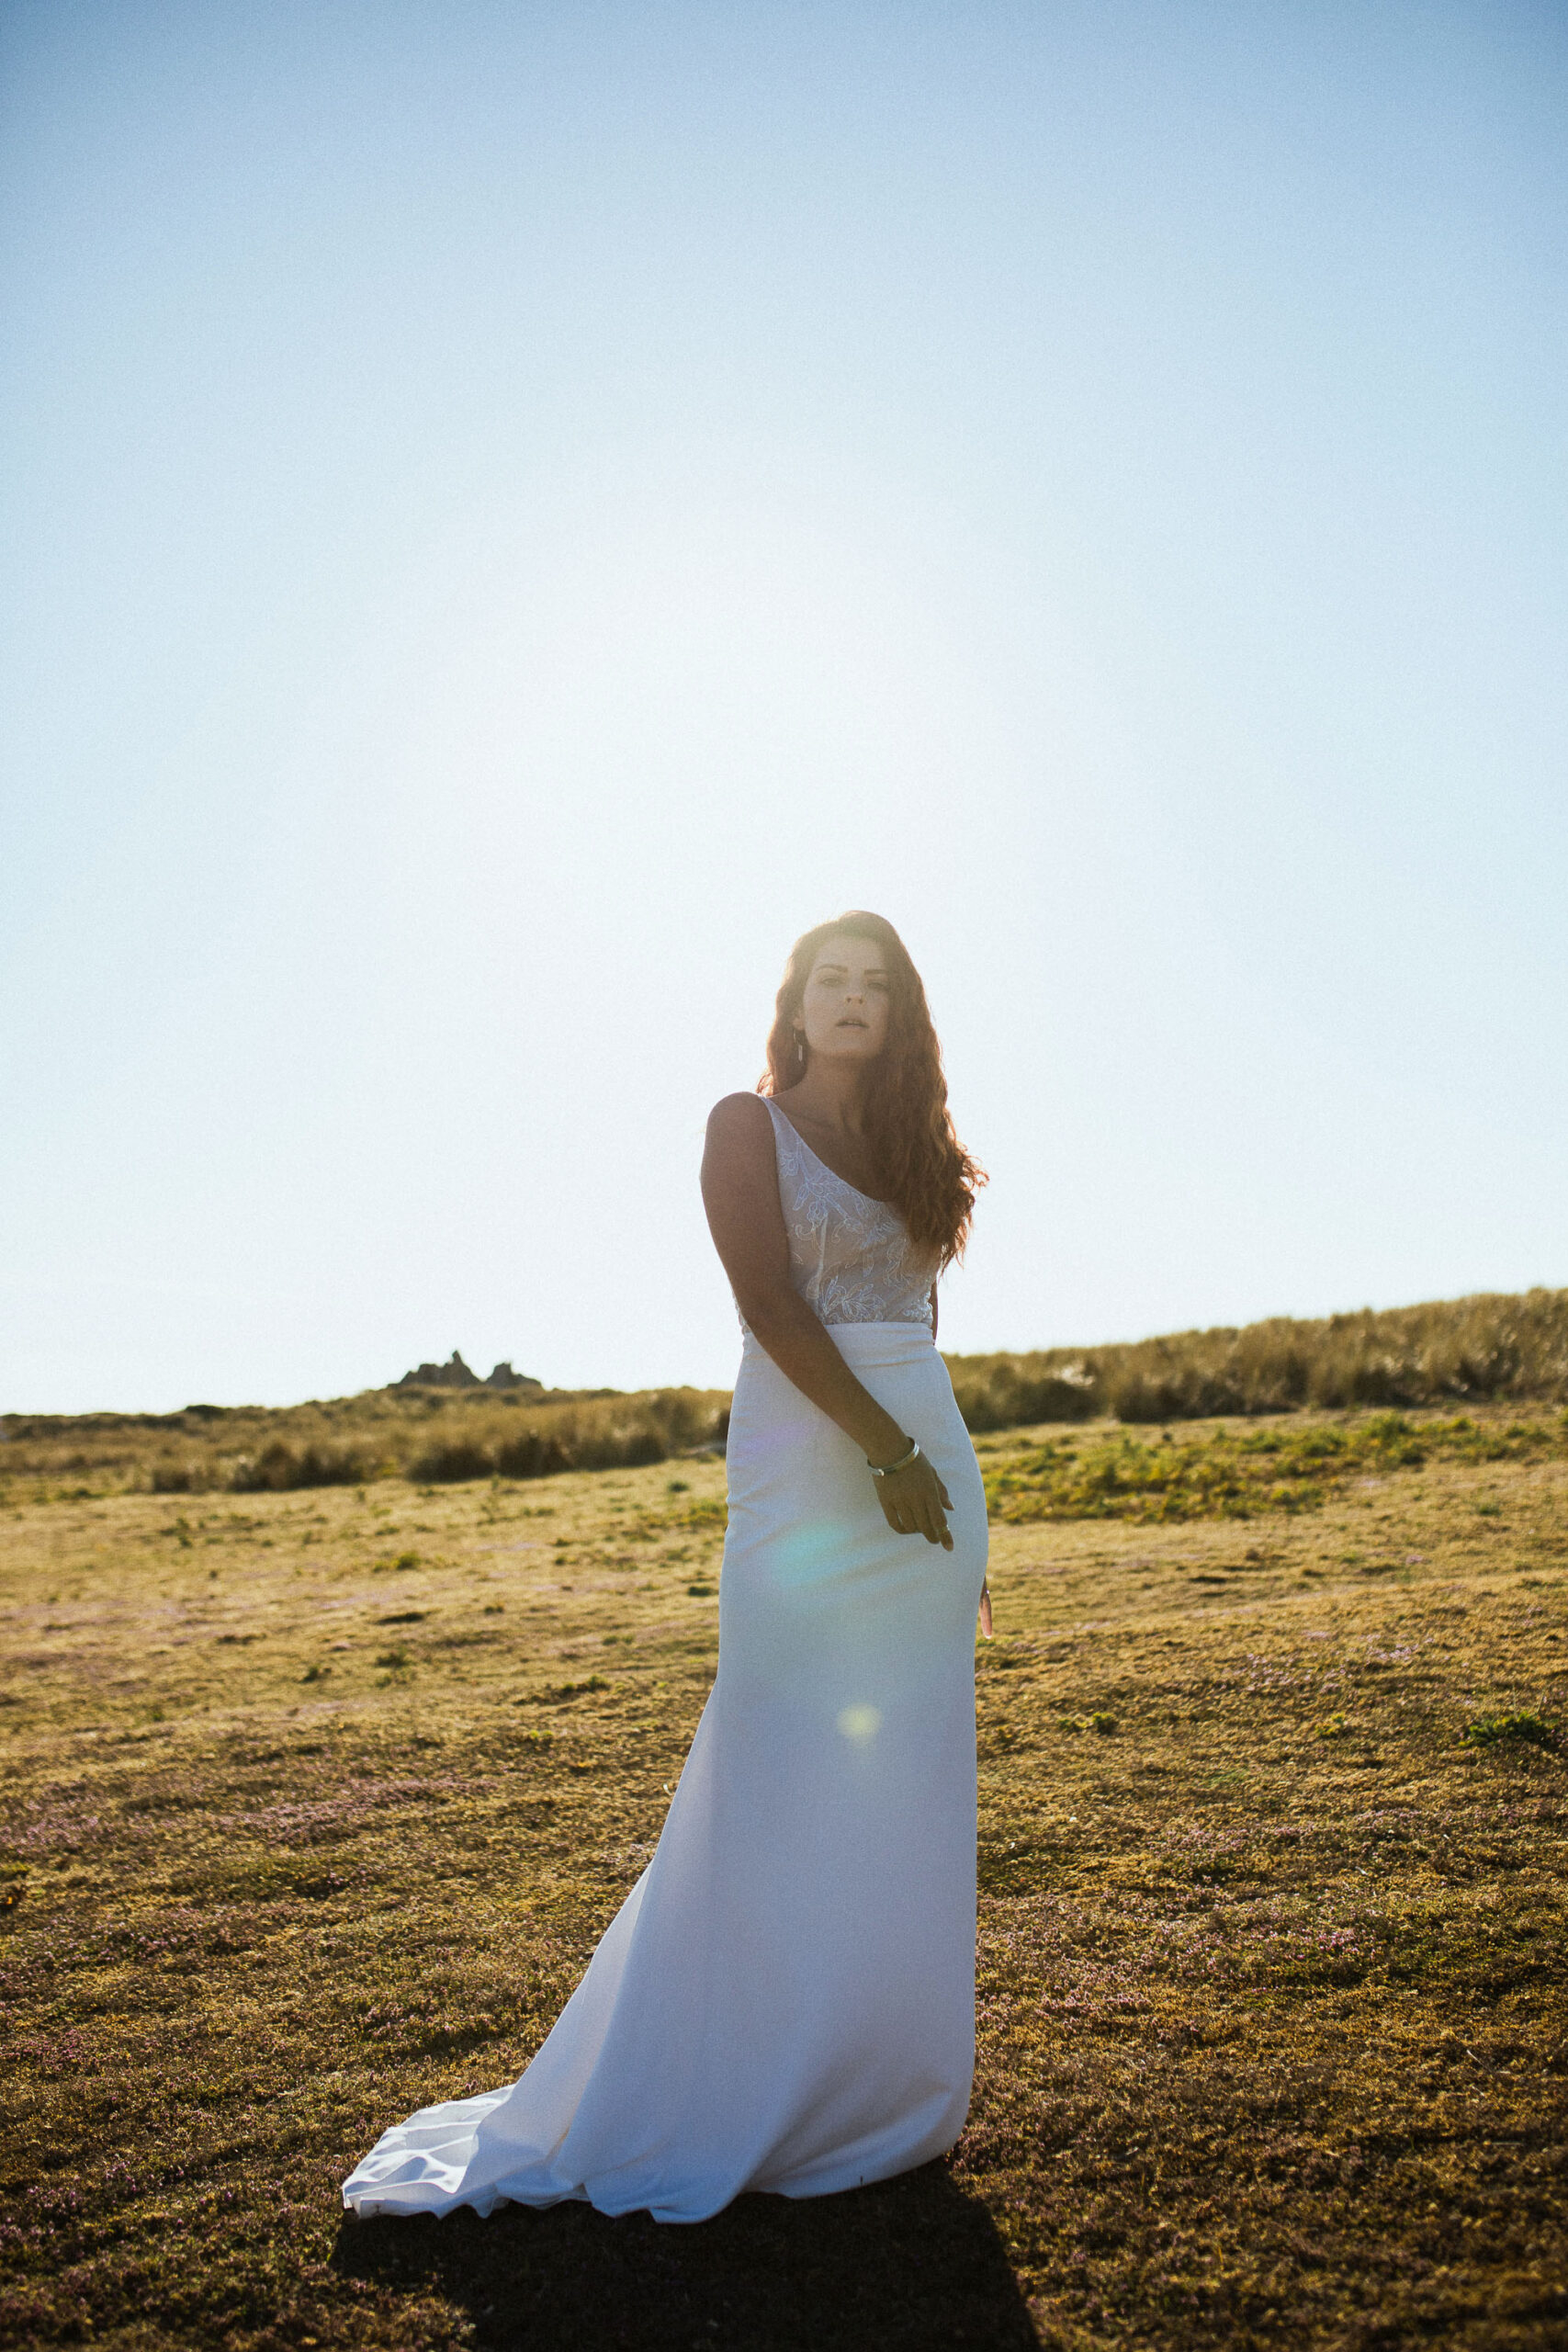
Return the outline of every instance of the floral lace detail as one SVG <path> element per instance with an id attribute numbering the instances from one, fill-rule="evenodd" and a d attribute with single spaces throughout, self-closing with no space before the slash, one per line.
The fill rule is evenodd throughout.
<path id="1" fill-rule="evenodd" d="M 941 1271 L 940 1253 L 913 1244 L 897 1210 L 858 1191 L 826 1167 L 772 1099 L 763 1098 L 773 1122 L 780 1193 L 788 1241 L 793 1285 L 826 1326 L 876 1322 L 916 1322 L 931 1326 L 931 1290 Z"/>

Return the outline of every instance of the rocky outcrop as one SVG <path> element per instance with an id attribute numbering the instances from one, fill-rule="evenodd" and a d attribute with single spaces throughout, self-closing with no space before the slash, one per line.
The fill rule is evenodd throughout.
<path id="1" fill-rule="evenodd" d="M 482 1378 L 467 1364 L 458 1350 L 455 1350 L 446 1363 L 423 1363 L 389 1385 L 395 1389 L 430 1386 L 469 1390 L 482 1385 L 498 1391 L 515 1390 L 543 1391 L 543 1383 L 530 1376 L 517 1374 L 509 1361 L 499 1362 L 487 1377 Z"/>

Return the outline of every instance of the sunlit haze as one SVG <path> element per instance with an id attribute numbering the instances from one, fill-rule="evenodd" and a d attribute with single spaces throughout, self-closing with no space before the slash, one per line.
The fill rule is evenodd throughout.
<path id="1" fill-rule="evenodd" d="M 454 1347 L 558 1384 L 729 1383 L 739 1338 L 695 1182 L 710 1103 L 754 1080 L 791 938 L 845 906 L 886 912 L 926 976 L 962 1136 L 991 1171 L 967 1264 L 944 1287 L 943 1345 L 1023 1348 L 1568 1280 L 1564 462 L 1568 18 L 1551 6 L 943 5 L 662 6 L 17 0 L 0 29 L 0 190 L 6 1191 L 0 1408 L 35 1410 L 300 1399 L 375 1385 Z"/>

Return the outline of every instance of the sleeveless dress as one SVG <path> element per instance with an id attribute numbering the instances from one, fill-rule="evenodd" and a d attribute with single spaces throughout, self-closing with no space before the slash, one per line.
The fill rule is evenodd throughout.
<path id="1" fill-rule="evenodd" d="M 973 2072 L 976 1872 L 975 1621 L 987 1562 L 987 1510 L 977 1465 L 931 1330 L 929 1295 L 937 1266 L 911 1242 L 897 1214 L 835 1176 L 770 1100 L 793 1281 L 868 1391 L 920 1442 L 952 1495 L 953 1553 L 887 1528 L 863 1454 L 745 1333 L 728 1440 L 729 1524 L 723 1555 L 717 1673 L 652 1860 L 605 1933 L 559 2019 L 522 2076 L 507 2088 L 422 2109 L 384 2134 L 343 2187 L 344 2204 L 367 2217 L 585 2199 L 608 2215 L 641 2209 L 672 2222 L 705 2220 L 746 2189 L 811 2197 L 892 2177 L 949 2149 L 965 2119 Z"/>

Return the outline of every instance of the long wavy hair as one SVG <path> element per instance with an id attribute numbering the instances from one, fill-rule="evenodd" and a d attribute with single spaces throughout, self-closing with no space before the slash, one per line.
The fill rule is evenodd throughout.
<path id="1" fill-rule="evenodd" d="M 831 937 L 846 935 L 874 943 L 882 952 L 889 979 L 889 1020 L 886 1047 L 870 1069 L 863 1102 L 864 1134 L 874 1154 L 882 1192 L 897 1209 L 913 1241 L 939 1251 L 943 1266 L 963 1253 L 984 1172 L 957 1139 L 949 1111 L 941 1052 L 919 973 L 894 925 L 874 912 L 853 910 L 805 933 L 791 950 L 767 1045 L 767 1069 L 758 1082 L 758 1092 L 778 1095 L 800 1080 L 807 1068 L 807 1048 L 795 1033 L 807 984 L 823 946 Z"/>

